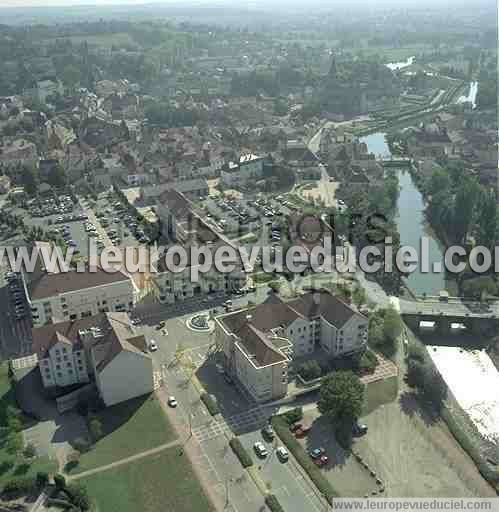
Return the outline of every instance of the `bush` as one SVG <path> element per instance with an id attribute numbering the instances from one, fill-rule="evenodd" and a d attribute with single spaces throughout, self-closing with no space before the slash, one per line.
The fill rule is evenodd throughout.
<path id="1" fill-rule="evenodd" d="M 54 483 L 57 490 L 61 490 L 66 488 L 66 480 L 64 476 L 60 474 L 56 474 L 54 477 Z"/>
<path id="2" fill-rule="evenodd" d="M 330 503 L 333 497 L 339 496 L 328 480 L 324 476 L 319 468 L 313 462 L 291 432 L 285 419 L 281 416 L 276 416 L 272 418 L 272 424 L 277 434 L 309 476 L 321 494 L 323 494 Z"/>
<path id="3" fill-rule="evenodd" d="M 298 367 L 298 372 L 303 379 L 308 380 L 313 380 L 322 377 L 322 368 L 316 360 L 311 360 L 303 363 Z"/>
<path id="4" fill-rule="evenodd" d="M 3 494 L 11 498 L 17 497 L 29 494 L 35 489 L 36 485 L 34 478 L 16 478 L 9 481 L 4 485 L 3 490 Z"/>
<path id="5" fill-rule="evenodd" d="M 303 419 L 303 411 L 302 407 L 297 407 L 282 415 L 286 422 L 290 425 L 291 425 Z"/>
<path id="6" fill-rule="evenodd" d="M 244 469 L 252 466 L 253 462 L 251 456 L 245 448 L 237 437 L 232 438 L 229 443 L 229 444 L 241 463 Z"/>
<path id="7" fill-rule="evenodd" d="M 215 398 L 211 395 L 207 393 L 203 393 L 201 396 L 201 399 L 211 415 L 214 416 L 220 413 L 220 410 L 217 402 Z"/>
<path id="8" fill-rule="evenodd" d="M 271 494 L 270 494 L 265 497 L 265 503 L 270 510 L 272 512 L 284 512 L 284 509 L 280 503 L 275 495 Z"/>

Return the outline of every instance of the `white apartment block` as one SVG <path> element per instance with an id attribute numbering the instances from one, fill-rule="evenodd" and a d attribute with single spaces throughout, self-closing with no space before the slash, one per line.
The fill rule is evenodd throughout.
<path id="1" fill-rule="evenodd" d="M 199 279 L 195 281 L 191 280 L 191 273 L 196 262 L 187 261 L 184 270 L 177 272 L 169 271 L 162 257 L 159 263 L 157 272 L 152 277 L 153 292 L 157 300 L 162 303 L 173 303 L 209 293 L 223 293 L 243 287 L 246 282 L 246 278 L 241 261 L 237 260 L 233 271 L 225 273 L 219 272 L 214 264 L 207 272 L 199 272 Z M 186 250 L 188 255 L 190 247 L 207 247 L 213 256 L 220 246 L 234 246 L 231 242 L 222 235 L 213 231 L 198 215 L 193 212 L 191 203 L 183 194 L 174 190 L 167 190 L 160 196 L 156 211 L 162 226 L 163 236 L 176 245 L 182 246 Z"/>
<path id="2" fill-rule="evenodd" d="M 308 293 L 289 302 L 283 302 L 276 297 L 250 310 L 242 310 L 222 315 L 216 318 L 216 332 L 217 342 L 223 350 L 226 370 L 237 379 L 254 399 L 261 402 L 282 398 L 287 393 L 287 366 L 293 358 L 305 356 L 313 353 L 319 349 L 325 358 L 334 358 L 362 351 L 367 347 L 368 325 L 367 318 L 327 291 Z"/>
<path id="3" fill-rule="evenodd" d="M 153 391 L 153 363 L 147 349 L 148 345 L 144 336 L 137 333 L 135 328 L 131 323 L 127 313 L 107 313 L 92 317 L 47 325 L 33 329 L 33 348 L 37 356 L 42 381 L 44 388 L 63 387 L 94 382 L 104 405 L 108 406 L 146 394 Z"/>
<path id="4" fill-rule="evenodd" d="M 73 270 L 65 272 L 50 272 L 45 269 L 40 256 L 34 273 L 23 272 L 23 279 L 27 300 L 31 308 L 33 325 L 38 326 L 51 322 L 53 323 L 89 317 L 100 313 L 118 311 L 129 311 L 134 307 L 136 290 L 132 278 L 115 269 L 108 271 L 98 267 L 93 271 L 77 272 Z M 42 246 L 38 241 L 35 245 Z"/>
<path id="5" fill-rule="evenodd" d="M 252 154 L 241 155 L 239 162 L 230 162 L 227 168 L 221 170 L 221 179 L 227 186 L 234 186 L 257 181 L 263 178 L 263 157 Z"/>

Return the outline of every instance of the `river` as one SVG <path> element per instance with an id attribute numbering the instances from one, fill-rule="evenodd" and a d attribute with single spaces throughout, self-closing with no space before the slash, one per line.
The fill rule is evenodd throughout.
<path id="1" fill-rule="evenodd" d="M 421 237 L 426 237 L 428 241 L 429 267 L 433 268 L 433 262 L 440 262 L 443 270 L 443 253 L 439 244 L 433 236 L 425 219 L 424 211 L 425 207 L 422 195 L 414 184 L 410 174 L 406 169 L 398 169 L 400 192 L 397 207 L 397 216 L 396 220 L 401 240 L 401 245 L 406 245 L 415 248 L 420 258 L 421 255 Z M 422 294 L 435 295 L 445 288 L 445 273 L 422 273 L 419 264 L 417 269 L 410 275 L 406 282 L 410 290 L 416 294 Z M 386 157 L 392 155 L 386 142 L 384 133 L 375 133 L 361 138 L 361 141 L 366 143 L 370 152 L 374 153 L 378 157 Z"/>

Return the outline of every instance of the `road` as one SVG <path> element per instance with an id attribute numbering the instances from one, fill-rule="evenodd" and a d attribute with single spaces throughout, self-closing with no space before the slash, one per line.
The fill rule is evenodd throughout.
<path id="1" fill-rule="evenodd" d="M 0 337 L 2 357 L 6 358 L 11 357 L 17 357 L 31 353 L 31 346 L 32 342 L 31 331 L 31 320 L 27 303 L 25 303 L 26 316 L 19 320 L 16 319 L 14 303 L 5 279 L 5 273 L 9 268 L 5 258 L 0 264 L 0 303 L 2 306 L 0 309 Z M 21 290 L 23 285 L 20 285 Z"/>
<path id="2" fill-rule="evenodd" d="M 288 462 L 281 462 L 275 452 L 276 448 L 281 445 L 277 438 L 274 443 L 265 441 L 259 431 L 254 431 L 241 436 L 240 439 L 247 450 L 251 453 L 263 482 L 268 485 L 269 491 L 277 497 L 281 504 L 287 512 L 300 512 L 304 511 L 315 512 L 320 512 L 327 510 L 325 501 L 318 497 L 318 491 L 303 472 L 302 468 L 290 453 Z M 269 455 L 264 459 L 259 459 L 254 451 L 253 446 L 258 440 L 266 445 Z"/>

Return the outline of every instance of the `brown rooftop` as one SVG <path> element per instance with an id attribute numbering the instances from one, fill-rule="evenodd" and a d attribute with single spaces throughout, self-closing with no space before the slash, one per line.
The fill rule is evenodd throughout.
<path id="1" fill-rule="evenodd" d="M 48 274 L 50 273 L 43 272 L 28 283 L 29 298 L 32 300 L 37 300 L 50 297 L 58 294 L 71 292 L 83 289 L 112 284 L 117 282 L 129 280 L 130 278 L 120 271 L 108 272 L 99 267 L 95 272 L 86 271 L 82 272 L 73 271 Z"/>

